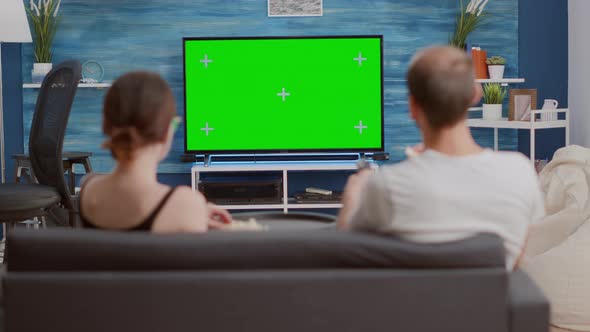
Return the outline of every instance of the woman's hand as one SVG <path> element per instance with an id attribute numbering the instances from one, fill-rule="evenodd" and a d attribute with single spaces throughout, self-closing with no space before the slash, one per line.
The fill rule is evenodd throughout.
<path id="1" fill-rule="evenodd" d="M 208 229 L 220 229 L 231 223 L 233 219 L 231 215 L 227 210 L 220 207 L 212 203 L 207 203 L 209 223 L 208 221 Z"/>

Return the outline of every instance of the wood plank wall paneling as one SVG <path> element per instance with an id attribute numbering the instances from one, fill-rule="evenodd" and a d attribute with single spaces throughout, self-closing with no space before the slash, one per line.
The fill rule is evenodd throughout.
<path id="1" fill-rule="evenodd" d="M 181 38 L 185 36 L 292 35 L 367 34 L 383 34 L 385 39 L 385 133 L 386 151 L 391 153 L 393 162 L 403 159 L 403 147 L 421 141 L 417 129 L 407 115 L 406 91 L 404 79 L 408 62 L 416 50 L 431 44 L 446 44 L 453 26 L 459 0 L 338 0 L 324 1 L 324 16 L 303 18 L 268 18 L 266 4 L 264 0 L 199 0 L 193 1 L 171 0 L 69 0 L 62 3 L 63 20 L 55 40 L 54 63 L 73 58 L 82 61 L 92 59 L 101 62 L 105 68 L 105 80 L 111 80 L 130 70 L 147 69 L 159 72 L 168 80 L 176 95 L 178 114 L 183 114 L 182 50 Z M 95 154 L 92 161 L 96 171 L 105 172 L 111 169 L 113 162 L 108 151 L 101 150 L 101 108 L 105 90 L 79 89 L 72 113 L 65 143 L 65 149 L 91 151 Z M 500 54 L 508 59 L 507 76 L 516 77 L 518 72 L 518 0 L 494 0 L 489 2 L 487 23 L 472 36 L 472 40 L 493 54 Z M 183 134 L 180 130 L 176 135 L 172 153 L 159 170 L 163 173 L 180 173 L 189 171 L 189 166 L 179 162 L 179 156 L 183 151 Z M 28 132 L 37 91 L 26 89 L 24 95 L 24 137 L 28 137 Z M 31 45 L 23 45 L 23 81 L 30 81 L 32 65 Z M 500 148 L 515 149 L 517 144 L 516 132 L 509 130 L 500 132 Z M 473 130 L 478 141 L 485 146 L 492 147 L 492 130 Z"/>

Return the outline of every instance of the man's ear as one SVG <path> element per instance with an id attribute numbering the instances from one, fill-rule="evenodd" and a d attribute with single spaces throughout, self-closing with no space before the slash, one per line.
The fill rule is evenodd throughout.
<path id="1" fill-rule="evenodd" d="M 483 88 L 481 84 L 479 83 L 475 83 L 474 85 L 474 89 L 473 98 L 471 104 L 471 106 L 475 106 L 478 105 L 481 100 L 481 99 L 483 96 Z"/>
<path id="2" fill-rule="evenodd" d="M 409 107 L 409 112 L 410 118 L 417 122 L 418 119 L 418 113 L 422 111 L 421 110 L 415 99 L 412 95 L 409 95 L 408 101 Z"/>

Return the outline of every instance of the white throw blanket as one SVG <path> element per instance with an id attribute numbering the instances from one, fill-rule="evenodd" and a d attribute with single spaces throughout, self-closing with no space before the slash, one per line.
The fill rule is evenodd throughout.
<path id="1" fill-rule="evenodd" d="M 543 170 L 540 175 L 542 189 L 545 194 L 546 216 L 541 222 L 532 226 L 526 251 L 526 257 L 523 267 L 543 290 L 551 302 L 552 315 L 551 320 L 552 324 L 563 328 L 582 331 L 590 331 L 590 171 L 590 150 L 579 146 L 568 146 L 557 151 L 553 159 Z"/>

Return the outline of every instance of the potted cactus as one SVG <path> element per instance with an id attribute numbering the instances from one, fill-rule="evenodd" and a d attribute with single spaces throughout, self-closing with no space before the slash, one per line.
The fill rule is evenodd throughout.
<path id="1" fill-rule="evenodd" d="M 483 90 L 483 111 L 482 118 L 485 120 L 500 120 L 502 117 L 502 105 L 506 96 L 507 92 L 506 88 L 497 83 L 489 83 L 484 85 Z"/>
<path id="2" fill-rule="evenodd" d="M 500 56 L 492 56 L 486 60 L 486 64 L 488 65 L 488 68 L 490 79 L 502 79 L 504 75 L 505 66 L 506 62 L 506 59 Z"/>

